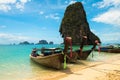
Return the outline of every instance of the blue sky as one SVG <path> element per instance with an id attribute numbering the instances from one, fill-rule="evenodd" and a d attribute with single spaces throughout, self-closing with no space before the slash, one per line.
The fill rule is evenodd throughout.
<path id="1" fill-rule="evenodd" d="M 87 18 L 91 31 L 101 38 L 102 43 L 120 43 L 120 0 L 0 0 L 0 44 L 7 44 L 18 43 L 23 41 L 27 41 L 31 42 L 36 43 L 40 40 L 44 39 L 48 41 L 52 41 L 55 43 L 62 43 L 63 41 L 60 35 L 59 30 L 62 19 L 64 15 L 65 10 L 68 5 L 72 4 L 77 1 L 82 2 L 87 15 Z"/>

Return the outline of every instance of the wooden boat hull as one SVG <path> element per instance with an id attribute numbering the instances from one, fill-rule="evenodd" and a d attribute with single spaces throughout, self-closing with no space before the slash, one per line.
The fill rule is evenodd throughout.
<path id="1" fill-rule="evenodd" d="M 72 56 L 70 56 L 70 53 L 66 53 L 67 57 L 66 55 L 67 61 L 67 63 L 76 63 L 78 59 L 76 58 L 78 58 L 78 54 L 76 52 L 72 52 Z"/>
<path id="2" fill-rule="evenodd" d="M 44 66 L 57 69 L 61 69 L 62 67 L 62 63 L 61 58 L 62 60 L 63 56 L 62 54 L 51 54 L 53 55 L 45 56 L 40 56 L 34 57 L 30 55 L 30 58 L 34 61 Z"/>
<path id="3" fill-rule="evenodd" d="M 69 54 L 66 55 L 70 57 L 68 58 L 67 59 L 68 63 L 71 62 L 77 62 L 78 59 L 82 60 L 86 60 L 92 51 L 93 50 L 90 50 L 82 51 L 82 54 L 80 54 L 80 50 L 75 50 L 77 51 L 72 52 L 72 56 L 71 59 Z M 70 59 L 69 60 L 69 58 L 70 58 Z"/>
<path id="4" fill-rule="evenodd" d="M 103 52 L 107 52 L 111 49 L 115 49 L 114 48 L 111 44 L 110 46 L 106 46 L 100 47 L 100 51 Z M 95 49 L 95 51 L 98 51 L 98 49 Z"/>
<path id="5" fill-rule="evenodd" d="M 112 48 L 107 47 L 103 47 L 99 49 L 101 50 L 99 51 L 104 52 L 108 52 L 109 49 L 114 49 Z"/>
<path id="6" fill-rule="evenodd" d="M 90 50 L 82 51 L 82 54 L 80 54 L 80 50 L 77 50 L 76 52 L 78 55 L 78 59 L 82 60 L 86 60 L 92 51 L 93 50 Z"/>
<path id="7" fill-rule="evenodd" d="M 111 53 L 120 53 L 120 48 L 116 49 L 109 49 L 108 52 Z"/>
<path id="8" fill-rule="evenodd" d="M 120 48 L 107 47 L 101 47 L 100 50 L 101 52 L 105 52 L 114 53 L 120 53 Z M 97 51 L 97 50 L 96 49 L 96 51 Z"/>

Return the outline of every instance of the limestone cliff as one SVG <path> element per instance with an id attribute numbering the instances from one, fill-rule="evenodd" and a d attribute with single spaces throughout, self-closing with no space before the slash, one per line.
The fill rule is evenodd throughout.
<path id="1" fill-rule="evenodd" d="M 75 44 L 81 44 L 82 38 L 83 36 L 87 36 L 86 44 L 94 44 L 95 39 L 96 40 L 99 40 L 100 43 L 100 39 L 93 33 L 91 31 L 89 27 L 89 23 L 87 21 L 86 14 L 83 6 L 81 2 L 77 2 L 73 4 L 72 4 L 67 7 L 65 12 L 64 15 L 64 16 L 61 23 L 59 32 L 60 32 L 63 38 L 68 37 L 66 36 L 72 37 L 72 43 Z"/>

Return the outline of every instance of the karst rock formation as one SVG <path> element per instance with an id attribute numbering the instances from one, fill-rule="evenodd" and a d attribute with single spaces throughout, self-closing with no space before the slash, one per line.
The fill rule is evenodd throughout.
<path id="1" fill-rule="evenodd" d="M 87 36 L 86 43 L 87 45 L 91 45 L 94 44 L 94 41 L 97 40 L 100 42 L 101 42 L 98 36 L 97 36 L 92 32 L 91 31 L 89 27 L 89 24 L 86 17 L 86 13 L 83 6 L 81 2 L 77 2 L 75 3 L 74 3 L 68 6 L 65 11 L 64 16 L 61 23 L 59 31 L 63 38 L 64 39 L 66 37 L 71 37 L 72 39 L 72 44 L 75 45 L 80 45 L 82 40 L 83 35 L 84 36 Z"/>

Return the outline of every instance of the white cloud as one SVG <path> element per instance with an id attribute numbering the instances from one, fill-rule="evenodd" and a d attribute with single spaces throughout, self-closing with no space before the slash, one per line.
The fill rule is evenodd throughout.
<path id="1" fill-rule="evenodd" d="M 45 13 L 42 11 L 40 11 L 39 14 L 41 14 L 41 15 Z"/>
<path id="2" fill-rule="evenodd" d="M 72 0 L 68 3 L 71 4 L 73 4 L 78 1 Z"/>
<path id="3" fill-rule="evenodd" d="M 16 8 L 20 10 L 21 11 L 25 10 L 24 9 L 24 3 L 17 2 L 16 4 Z"/>
<path id="4" fill-rule="evenodd" d="M 21 3 L 25 3 L 29 0 L 20 0 Z"/>
<path id="5" fill-rule="evenodd" d="M 14 8 L 19 9 L 17 10 L 23 11 L 24 9 L 24 5 L 28 2 L 32 0 L 18 0 L 20 1 L 14 0 L 0 0 L 0 11 L 7 12 L 13 9 Z"/>
<path id="6" fill-rule="evenodd" d="M 21 11 L 25 10 L 24 9 L 24 5 L 31 0 L 20 0 L 20 2 L 16 2 L 16 8 L 20 10 Z"/>
<path id="7" fill-rule="evenodd" d="M 0 0 L 0 11 L 9 12 L 7 11 L 11 10 L 11 4 L 15 4 L 16 2 L 16 0 Z"/>
<path id="8" fill-rule="evenodd" d="M 92 21 L 101 22 L 101 23 L 110 24 L 115 26 L 119 26 L 120 28 L 120 0 L 103 0 L 103 1 L 93 4 L 93 6 L 97 6 L 99 8 L 103 8 L 108 7 L 108 11 L 107 9 L 106 12 L 103 13 L 96 16 L 92 19 Z"/>
<path id="9" fill-rule="evenodd" d="M 59 20 L 60 18 L 58 14 L 59 13 L 54 13 L 56 14 L 51 14 L 44 17 L 46 18 L 50 18 L 55 20 Z"/>
<path id="10" fill-rule="evenodd" d="M 36 38 L 24 36 L 20 34 L 16 34 L 4 33 L 0 33 L 0 44 L 4 44 L 17 43 L 24 41 L 27 41 L 34 42 L 32 41 L 36 42 L 39 40 Z"/>
<path id="11" fill-rule="evenodd" d="M 113 25 L 118 26 L 120 26 L 120 9 L 111 9 L 106 12 L 97 16 L 92 19 L 93 21 L 100 22 Z"/>
<path id="12" fill-rule="evenodd" d="M 15 35 L 7 33 L 0 33 L 0 38 L 3 39 L 1 38 L 6 39 L 12 41 L 18 41 L 30 39 L 28 37 L 17 35 Z"/>
<path id="13" fill-rule="evenodd" d="M 16 1 L 17 0 L 0 0 L 0 4 L 14 4 Z"/>
<path id="14" fill-rule="evenodd" d="M 103 0 L 103 1 L 93 4 L 93 6 L 98 6 L 98 8 L 101 8 L 113 6 L 115 7 L 120 6 L 120 0 Z"/>
<path id="15" fill-rule="evenodd" d="M 4 4 L 0 4 L 0 11 L 9 12 L 7 11 L 11 10 L 11 6 Z"/>

